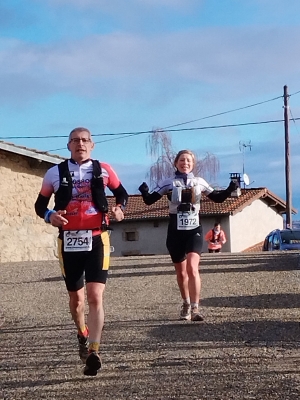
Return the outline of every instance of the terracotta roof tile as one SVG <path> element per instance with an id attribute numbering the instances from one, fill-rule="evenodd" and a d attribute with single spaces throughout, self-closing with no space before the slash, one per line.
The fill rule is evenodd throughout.
<path id="1" fill-rule="evenodd" d="M 125 217 L 126 220 L 130 220 L 158 218 L 169 218 L 168 207 L 168 201 L 165 195 L 158 201 L 152 205 L 148 206 L 143 202 L 141 195 L 129 195 L 128 203 L 126 208 Z M 107 196 L 110 207 L 116 203 L 113 196 Z"/>
<path id="2" fill-rule="evenodd" d="M 242 251 L 244 253 L 252 253 L 261 252 L 262 250 L 264 241 L 262 241 Z"/>

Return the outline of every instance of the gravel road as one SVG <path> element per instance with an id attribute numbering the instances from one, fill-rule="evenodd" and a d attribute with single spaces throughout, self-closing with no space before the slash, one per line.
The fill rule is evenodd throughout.
<path id="1" fill-rule="evenodd" d="M 201 305 L 206 321 L 198 323 L 179 321 L 180 299 L 172 264 L 167 256 L 112 258 L 109 279 L 105 294 L 106 319 L 101 348 L 103 368 L 97 377 L 85 377 L 77 352 L 76 332 L 68 310 L 68 300 L 57 262 L 40 262 L 6 263 L 0 264 L 0 291 L 1 295 L 0 314 L 0 364 L 1 400 L 26 399 L 30 400 L 53 399 L 80 400 L 167 399 L 228 400 L 256 399 L 267 400 L 300 400 L 300 281 L 299 252 L 282 253 L 232 254 L 203 254 L 200 271 L 202 279 Z"/>

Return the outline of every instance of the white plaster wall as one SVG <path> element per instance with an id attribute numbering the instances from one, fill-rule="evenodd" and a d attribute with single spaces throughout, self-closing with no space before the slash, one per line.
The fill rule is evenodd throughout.
<path id="1" fill-rule="evenodd" d="M 149 221 L 129 222 L 123 221 L 120 223 L 112 223 L 113 230 L 110 237 L 111 243 L 115 250 L 111 255 L 112 257 L 121 256 L 125 253 L 135 255 L 139 254 L 142 255 L 163 255 L 168 254 L 168 252 L 165 244 L 166 240 L 168 220 L 164 221 L 160 221 L 158 227 L 154 227 L 153 221 Z M 203 234 L 205 235 L 207 231 L 213 228 L 215 222 L 220 221 L 222 228 L 225 232 L 229 242 L 224 245 L 222 251 L 226 252 L 230 250 L 229 220 L 228 217 L 218 217 L 202 217 L 201 222 L 203 229 Z M 124 241 L 124 233 L 126 230 L 131 231 L 136 231 L 138 236 L 138 241 Z M 204 240 L 203 247 L 203 252 L 207 252 L 207 244 Z"/>
<path id="2" fill-rule="evenodd" d="M 240 252 L 264 240 L 266 235 L 275 228 L 283 229 L 283 218 L 270 207 L 262 200 L 255 200 L 252 204 L 244 208 L 243 211 L 236 214 L 234 216 L 230 216 L 230 230 L 231 234 L 229 239 L 230 243 L 230 252 Z"/>
<path id="3" fill-rule="evenodd" d="M 112 223 L 111 226 L 113 230 L 110 237 L 110 241 L 115 250 L 111 255 L 113 257 L 121 256 L 125 254 L 130 255 L 130 253 L 133 255 L 166 255 L 168 252 L 165 243 L 166 242 L 167 228 L 168 221 L 160 221 L 158 227 L 154 227 L 153 221 L 149 221 L 129 222 L 123 221 L 119 223 Z M 138 241 L 125 241 L 125 231 L 137 231 Z"/>

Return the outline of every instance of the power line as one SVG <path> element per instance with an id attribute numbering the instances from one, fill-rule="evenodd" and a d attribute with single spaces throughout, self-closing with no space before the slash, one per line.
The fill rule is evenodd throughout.
<path id="1" fill-rule="evenodd" d="M 159 129 L 167 132 L 174 132 L 189 131 L 202 130 L 213 129 L 226 128 L 244 126 L 255 125 L 284 122 L 284 121 L 285 120 L 282 119 L 278 120 L 271 120 L 267 121 L 253 122 L 234 124 L 219 125 L 211 126 L 198 127 L 192 128 L 170 129 Z M 146 131 L 131 133 L 125 133 L 122 135 L 128 135 L 120 137 L 104 140 L 98 141 L 93 142 L 96 143 L 102 143 L 111 141 L 116 140 L 123 139 L 128 137 L 135 136 L 146 133 L 150 133 L 154 131 Z M 52 151 L 56 151 L 65 149 L 65 147 L 61 148 L 48 150 L 49 152 Z M 299 118 L 293 118 L 293 120 L 300 120 L 300 116 Z"/>
<path id="2" fill-rule="evenodd" d="M 175 129 L 161 128 L 156 129 L 161 130 L 168 132 L 177 132 L 186 131 L 201 130 L 222 128 L 231 127 L 237 127 L 241 126 L 254 125 L 274 123 L 282 122 L 285 121 L 281 119 L 279 120 L 271 120 L 254 122 L 250 122 L 234 124 L 216 125 L 200 127 L 186 128 Z M 151 129 L 153 130 L 130 132 L 109 133 L 105 134 L 93 134 L 92 137 L 107 136 L 124 136 L 126 137 L 139 135 L 144 134 L 152 133 L 155 129 Z M 68 138 L 70 135 L 50 135 L 46 136 L 12 136 L 0 137 L 0 139 L 35 139 L 58 138 Z M 96 143 L 100 143 L 113 140 L 122 139 L 123 137 L 118 138 L 114 138 L 107 140 L 95 142 Z M 296 118 L 291 117 L 291 120 L 299 120 L 300 117 Z"/>
<path id="3" fill-rule="evenodd" d="M 290 97 L 292 96 L 300 93 L 300 91 L 296 91 L 298 92 L 295 92 L 291 94 L 289 94 L 289 98 Z M 283 97 L 283 96 L 282 95 L 282 97 Z"/>
<path id="4" fill-rule="evenodd" d="M 175 129 L 169 129 L 175 127 L 184 125 L 202 120 L 211 118 L 253 107 L 260 105 L 279 99 L 284 97 L 281 95 L 265 101 L 259 102 L 246 106 L 241 107 L 223 112 L 214 114 L 200 118 L 176 124 L 168 126 L 163 128 L 159 128 L 159 130 L 163 130 L 169 132 L 189 131 L 198 130 L 213 129 L 253 125 L 273 123 L 283 122 L 285 120 L 277 120 L 254 122 L 236 124 L 232 124 L 211 126 L 191 128 Z M 153 132 L 153 129 L 151 130 L 132 132 L 107 133 L 103 134 L 93 134 L 93 137 L 106 136 L 121 136 L 95 142 L 96 143 L 102 143 L 106 142 L 144 134 L 148 134 Z M 5 139 L 36 139 L 59 138 L 66 138 L 70 135 L 48 135 L 46 136 L 6 136 L 0 137 L 0 140 Z M 53 149 L 47 151 L 51 152 L 65 149 L 64 148 Z M 289 95 L 289 97 L 300 93 L 300 90 Z M 292 118 L 294 122 L 300 118 Z"/>
<path id="5" fill-rule="evenodd" d="M 284 97 L 281 95 L 274 98 L 260 102 L 238 108 L 231 110 L 211 115 L 197 119 L 186 122 L 181 123 L 173 125 L 163 128 L 164 130 L 170 128 L 186 124 L 195 122 L 206 119 L 222 115 L 237 111 L 249 108 L 256 106 L 273 101 L 278 99 L 282 99 Z M 290 97 L 299 93 L 300 93 L 300 91 L 298 91 L 294 93 L 289 95 L 289 97 Z"/>
<path id="6" fill-rule="evenodd" d="M 282 95 L 271 99 L 245 106 L 215 114 L 214 114 L 197 119 L 168 126 L 160 129 L 165 130 L 175 127 L 195 122 L 206 119 L 212 118 L 218 116 L 223 115 L 241 110 L 249 108 L 256 106 L 276 100 L 282 98 Z M 26 139 L 37 138 L 35 139 L 60 138 L 67 137 L 70 135 L 49 135 L 45 136 L 12 136 L 0 137 L 0 139 Z M 148 131 L 128 132 L 111 133 L 101 134 L 93 134 L 93 137 L 98 136 L 108 136 L 129 135 L 142 134 L 146 133 L 150 133 L 154 130 L 146 130 Z M 300 92 L 298 90 L 294 95 Z"/>
<path id="7" fill-rule="evenodd" d="M 268 100 L 256 103 L 251 105 L 245 106 L 231 110 L 215 114 L 204 117 L 186 122 L 181 123 L 173 125 L 163 128 L 164 130 L 170 128 L 186 124 L 195 122 L 206 119 L 222 115 L 249 108 L 259 105 L 276 100 L 281 98 L 283 97 L 282 95 Z"/>
<path id="8" fill-rule="evenodd" d="M 294 125 L 298 134 L 299 134 L 299 131 L 296 124 L 296 120 L 293 116 L 291 108 L 289 106 L 289 110 L 291 117 L 291 119 L 294 123 Z"/>

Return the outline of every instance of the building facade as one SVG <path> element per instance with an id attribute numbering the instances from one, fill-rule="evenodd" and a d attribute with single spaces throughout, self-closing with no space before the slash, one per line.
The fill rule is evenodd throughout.
<path id="1" fill-rule="evenodd" d="M 39 153 L 33 150 L 2 142 L 0 142 L 0 175 L 1 179 L 0 196 L 0 262 L 51 260 L 56 258 L 56 244 L 57 230 L 35 215 L 34 205 L 40 189 L 43 177 L 47 169 L 64 159 L 57 157 L 53 157 L 44 153 Z"/>
<path id="2" fill-rule="evenodd" d="M 282 229 L 284 220 L 282 215 L 285 211 L 285 202 L 276 196 L 265 188 L 242 189 L 240 196 L 228 198 L 224 203 L 214 203 L 204 196 L 201 202 L 200 219 L 204 235 L 213 227 L 215 222 L 219 222 L 226 235 L 227 241 L 221 250 L 225 252 L 241 252 L 263 241 L 266 235 L 272 230 L 278 228 Z M 156 203 L 150 206 L 144 205 L 141 195 L 130 195 L 125 214 L 125 219 L 120 223 L 111 220 L 112 231 L 111 236 L 111 243 L 114 248 L 113 256 L 138 256 L 158 254 L 168 254 L 165 243 L 167 234 L 168 216 L 168 203 L 166 195 Z M 203 243 L 203 252 L 207 252 L 207 243 Z M 114 199 L 109 197 L 110 206 L 114 204 Z"/>

